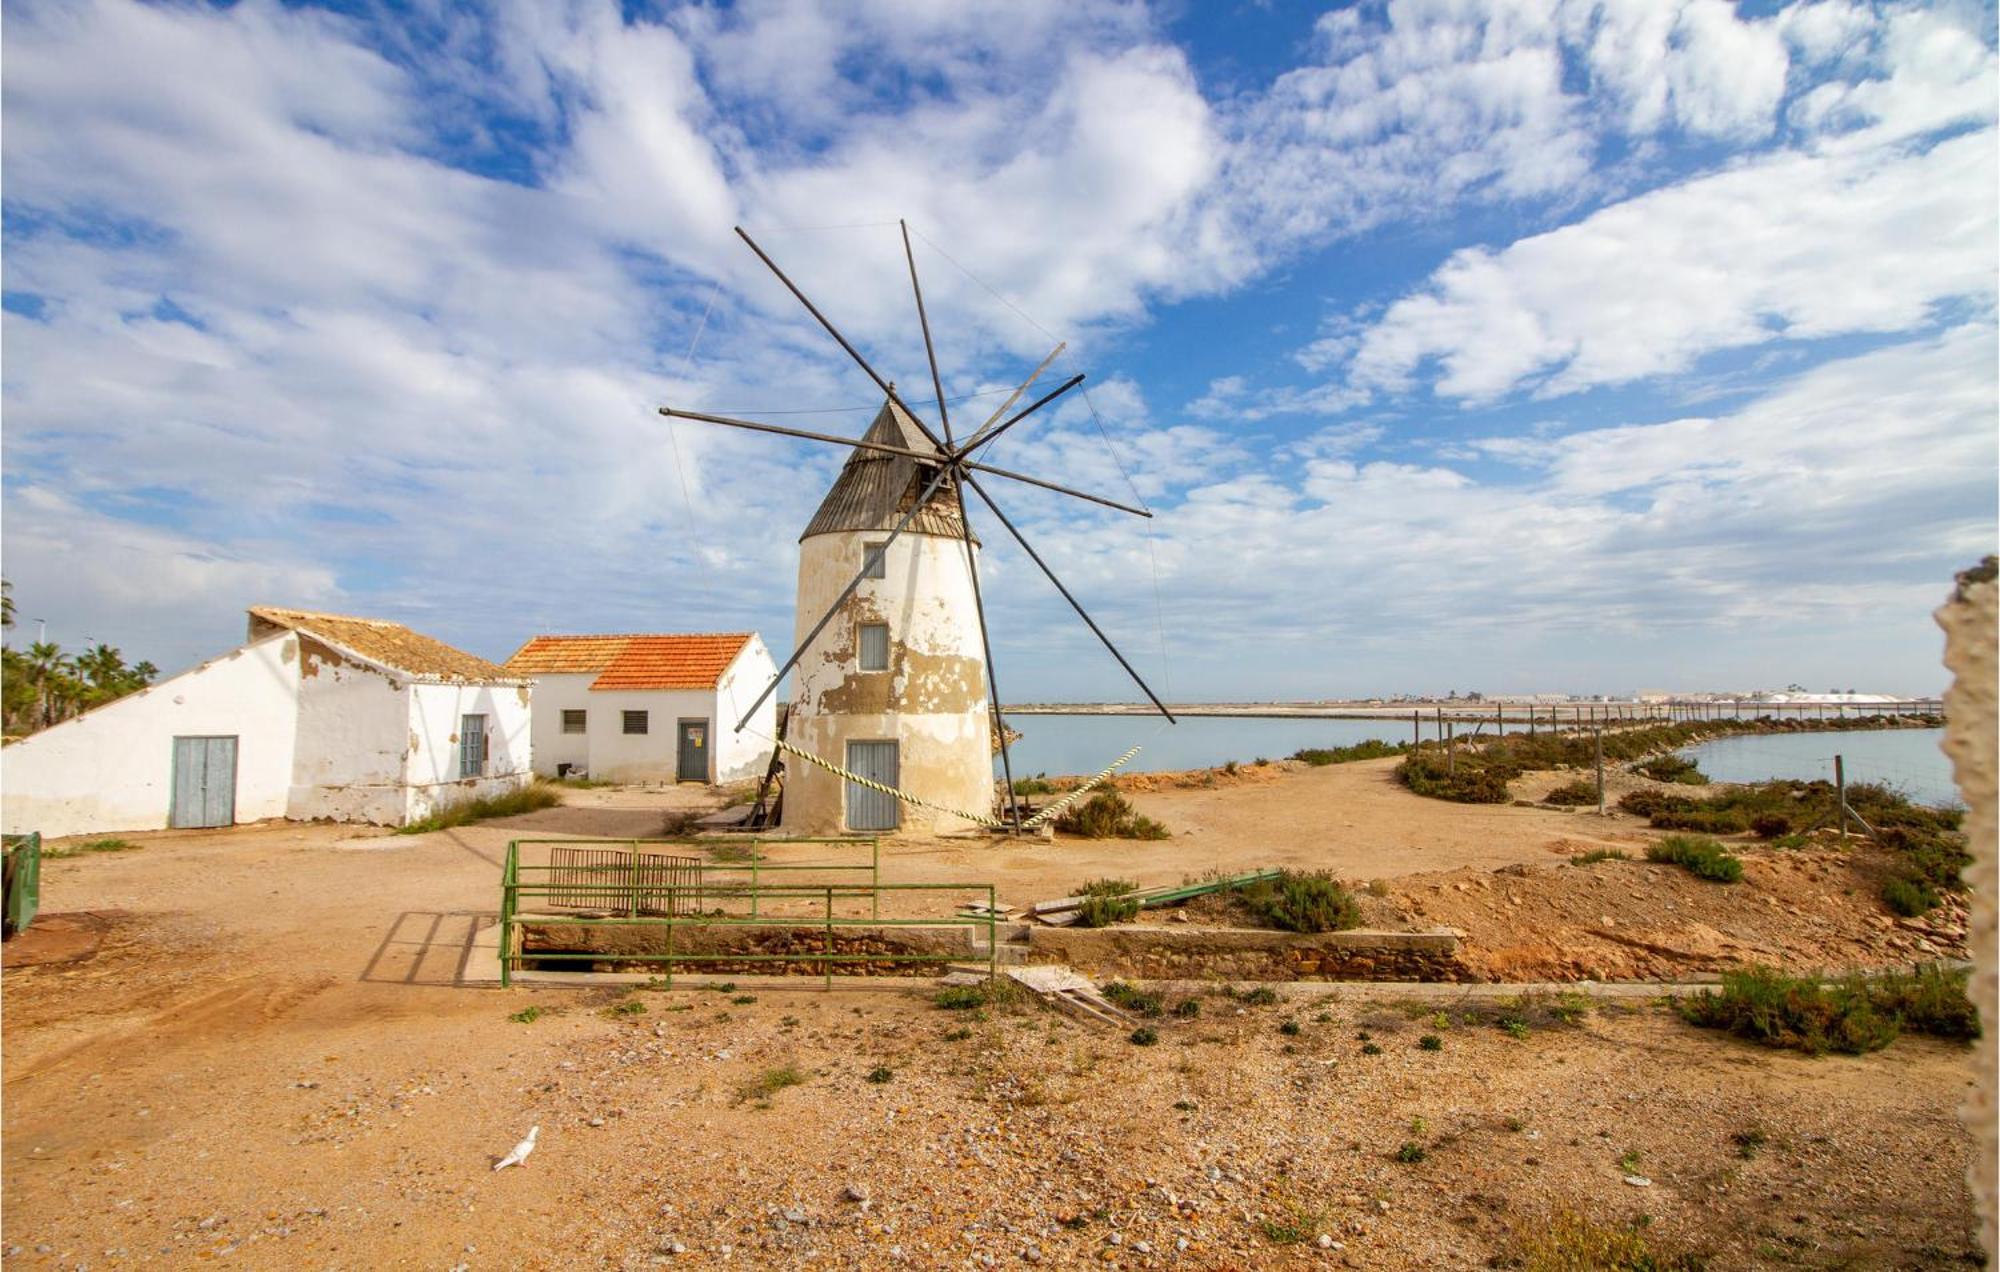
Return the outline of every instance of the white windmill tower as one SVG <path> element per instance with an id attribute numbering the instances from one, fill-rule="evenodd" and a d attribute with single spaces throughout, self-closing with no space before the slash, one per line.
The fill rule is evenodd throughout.
<path id="1" fill-rule="evenodd" d="M 781 820 L 786 833 L 806 835 L 907 830 L 936 833 L 985 823 L 993 802 L 992 748 L 998 740 L 1008 791 L 1007 827 L 1020 828 L 979 581 L 977 539 L 966 516 L 965 489 L 972 489 L 1170 722 L 1170 713 L 976 480 L 975 472 L 1008 478 L 1145 517 L 1151 512 L 974 460 L 972 454 L 1085 378 L 1079 374 L 1003 421 L 1005 415 L 1062 350 L 1060 345 L 978 430 L 955 442 L 906 225 L 902 235 L 943 433 L 929 428 L 740 227 L 736 232 L 887 396 L 883 407 L 861 440 L 664 407 L 662 414 L 853 447 L 850 457 L 801 537 L 795 652 L 737 723 L 740 730 L 789 671 L 797 670 L 782 750 L 807 762 L 788 764 Z"/>

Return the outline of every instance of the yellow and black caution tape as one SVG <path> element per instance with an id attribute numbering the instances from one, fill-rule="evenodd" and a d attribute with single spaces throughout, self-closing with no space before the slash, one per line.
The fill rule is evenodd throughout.
<path id="1" fill-rule="evenodd" d="M 1003 820 L 948 807 L 926 800 L 880 782 L 859 775 L 782 739 L 772 739 L 778 748 L 820 767 L 845 780 L 892 797 L 904 803 L 959 817 L 990 829 L 1005 830 L 1010 826 Z M 1024 822 L 1023 829 L 1036 828 L 1059 815 L 1087 792 L 1110 777 L 1113 772 L 1139 753 L 1142 747 L 1134 746 L 1110 765 L 1058 801 Z"/>

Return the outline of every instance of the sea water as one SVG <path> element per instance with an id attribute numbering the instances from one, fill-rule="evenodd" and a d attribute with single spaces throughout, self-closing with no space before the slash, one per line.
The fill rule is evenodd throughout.
<path id="1" fill-rule="evenodd" d="M 1186 717 L 1171 725 L 1159 717 L 1024 715 L 1007 717 L 1024 736 L 1009 749 L 1014 776 L 1087 774 L 1099 771 L 1135 744 L 1143 748 L 1123 771 L 1181 770 L 1288 757 L 1300 749 L 1347 746 L 1369 739 L 1403 743 L 1412 737 L 1409 718 L 1351 719 L 1302 719 Z M 1712 741 L 1684 751 L 1714 780 L 1744 782 L 1780 778 L 1833 780 L 1833 755 L 1843 755 L 1849 782 L 1884 782 L 1922 803 L 1955 806 L 1959 801 L 1947 761 L 1939 748 L 1942 729 L 1889 729 L 1743 736 Z M 1435 737 L 1433 721 L 1423 721 L 1426 740 Z M 1463 724 L 1459 735 L 1469 734 L 1474 726 Z"/>
<path id="2" fill-rule="evenodd" d="M 1878 782 L 1891 786 L 1918 803 L 1955 807 L 1961 804 L 1947 759 L 1940 749 L 1943 729 L 1888 729 L 1838 732 L 1755 735 L 1719 739 L 1682 750 L 1714 781 L 1746 782 L 1779 779 L 1834 781 L 1834 756 L 1842 756 L 1848 783 Z"/>

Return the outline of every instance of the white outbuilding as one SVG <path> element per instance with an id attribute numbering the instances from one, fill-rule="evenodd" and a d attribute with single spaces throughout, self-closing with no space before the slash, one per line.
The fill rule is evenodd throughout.
<path id="1" fill-rule="evenodd" d="M 393 622 L 268 607 L 250 608 L 247 642 L 222 656 L 10 745 L 0 755 L 0 819 L 8 832 L 38 831 L 47 836 L 228 825 L 276 817 L 402 825 L 455 803 L 514 790 L 529 782 L 530 682 L 488 662 Z"/>
<path id="2" fill-rule="evenodd" d="M 761 638 L 754 632 L 536 636 L 528 641 L 504 664 L 509 674 L 534 678 L 536 705 L 532 741 L 534 771 L 549 776 L 580 774 L 611 782 L 674 781 L 724 783 L 760 777 L 767 771 L 775 728 L 775 705 L 767 698 L 741 732 L 736 729 L 743 711 L 767 685 L 776 668 Z"/>

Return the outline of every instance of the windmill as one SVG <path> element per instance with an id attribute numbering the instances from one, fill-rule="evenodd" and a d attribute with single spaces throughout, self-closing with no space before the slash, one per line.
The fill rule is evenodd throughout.
<path id="1" fill-rule="evenodd" d="M 1169 723 L 1174 717 L 980 482 L 980 475 L 1023 483 L 1145 518 L 1151 511 L 987 463 L 980 456 L 1001 436 L 1084 381 L 1078 373 L 1015 413 L 1008 415 L 1064 348 L 1060 344 L 987 420 L 961 439 L 954 434 L 906 222 L 902 238 L 937 407 L 937 430 L 918 415 L 741 226 L 735 232 L 886 397 L 874 423 L 859 439 L 662 406 L 662 415 L 852 448 L 847 463 L 802 536 L 795 649 L 735 725 L 740 731 L 788 673 L 799 672 L 779 750 L 806 761 L 787 776 L 782 819 L 787 833 L 814 834 L 911 828 L 949 830 L 968 824 L 1022 830 L 979 578 L 979 543 L 966 513 L 968 488 L 1031 559 Z M 997 739 L 1007 794 L 1005 820 L 985 815 L 992 806 L 992 748 Z"/>

